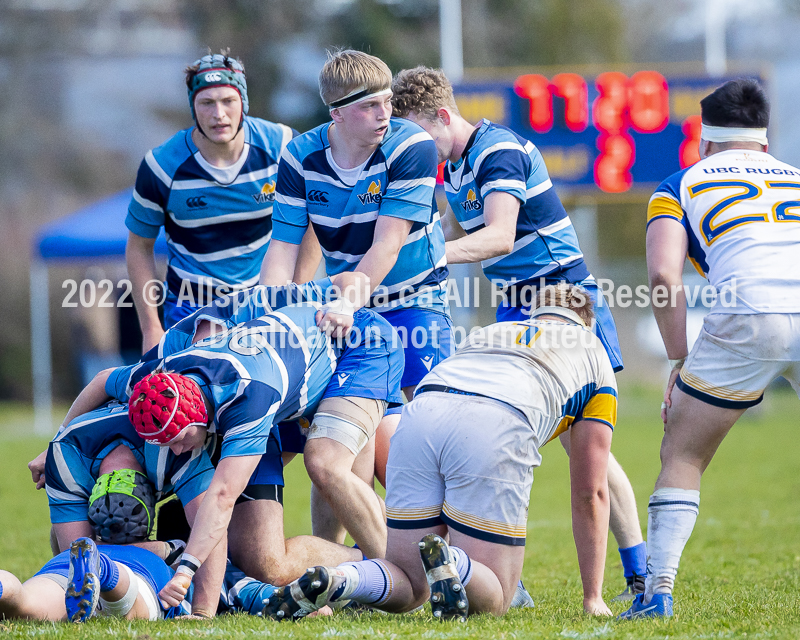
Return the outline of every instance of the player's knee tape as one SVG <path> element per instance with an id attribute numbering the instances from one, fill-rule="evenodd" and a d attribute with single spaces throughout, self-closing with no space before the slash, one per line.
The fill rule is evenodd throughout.
<path id="1" fill-rule="evenodd" d="M 358 455 L 373 435 L 386 409 L 387 401 L 356 397 L 337 397 L 326 399 L 316 414 L 308 433 L 307 439 L 328 438 L 340 443 L 351 451 L 354 455 Z"/>
<path id="2" fill-rule="evenodd" d="M 114 601 L 108 601 L 101 597 L 101 611 L 104 616 L 112 616 L 121 617 L 126 615 L 134 606 L 138 595 L 140 591 L 140 586 L 139 579 L 130 568 L 125 565 L 121 565 L 129 577 L 129 585 L 125 594 L 120 600 Z"/>

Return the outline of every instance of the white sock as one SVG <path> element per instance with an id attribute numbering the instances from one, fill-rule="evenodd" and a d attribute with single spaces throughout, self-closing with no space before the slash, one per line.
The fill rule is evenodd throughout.
<path id="1" fill-rule="evenodd" d="M 670 488 L 663 488 L 655 491 L 650 498 L 648 509 L 647 572 L 644 601 L 648 603 L 654 594 L 671 593 L 683 550 L 691 534 L 699 512 L 699 491 Z"/>
<path id="2" fill-rule="evenodd" d="M 111 616 L 124 617 L 133 607 L 139 593 L 139 582 L 135 574 L 128 566 L 120 564 L 119 566 L 127 572 L 129 579 L 129 586 L 125 594 L 121 599 L 111 602 L 104 599 L 101 592 L 100 601 L 102 614 L 106 616 Z"/>

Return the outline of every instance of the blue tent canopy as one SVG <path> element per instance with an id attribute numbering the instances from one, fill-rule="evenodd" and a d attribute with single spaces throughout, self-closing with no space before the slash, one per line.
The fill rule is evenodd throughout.
<path id="1" fill-rule="evenodd" d="M 46 225 L 40 229 L 34 241 L 34 253 L 46 261 L 55 260 L 69 260 L 93 258 L 124 258 L 128 232 L 124 222 L 132 195 L 131 189 L 126 189 Z M 155 246 L 155 255 L 166 255 L 167 246 L 162 231 L 157 240 Z"/>

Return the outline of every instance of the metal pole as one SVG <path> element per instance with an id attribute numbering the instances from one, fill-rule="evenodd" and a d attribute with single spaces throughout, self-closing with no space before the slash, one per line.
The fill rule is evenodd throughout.
<path id="1" fill-rule="evenodd" d="M 455 84 L 461 81 L 464 72 L 463 57 L 462 26 L 461 0 L 440 0 L 440 47 L 442 68 L 450 81 Z"/>
<path id="2" fill-rule="evenodd" d="M 31 262 L 30 273 L 31 350 L 32 362 L 34 418 L 34 434 L 42 436 L 51 436 L 53 432 L 52 407 L 52 371 L 50 329 L 48 272 L 47 266 L 40 260 L 34 257 Z"/>
<path id="3" fill-rule="evenodd" d="M 725 0 L 706 0 L 705 31 L 705 64 L 708 75 L 714 77 L 719 77 L 724 75 L 727 69 L 726 54 L 726 21 Z"/>

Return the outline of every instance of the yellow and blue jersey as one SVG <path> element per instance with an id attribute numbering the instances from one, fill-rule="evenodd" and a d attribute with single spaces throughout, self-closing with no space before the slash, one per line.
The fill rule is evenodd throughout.
<path id="1" fill-rule="evenodd" d="M 800 313 L 800 285 L 800 264 L 797 260 L 797 247 L 800 242 L 800 170 L 759 151 L 732 149 L 714 154 L 664 180 L 648 202 L 647 224 L 666 218 L 683 226 L 688 238 L 688 257 L 698 271 L 707 278 L 719 294 L 712 312 L 739 314 L 766 313 Z"/>
<path id="2" fill-rule="evenodd" d="M 498 286 L 505 287 L 543 278 L 578 283 L 589 276 L 574 228 L 552 184 L 541 154 L 535 146 L 506 127 L 483 120 L 472 135 L 461 159 L 456 165 L 447 161 L 444 170 L 444 186 L 449 205 L 459 223 L 469 235 L 485 227 L 485 199 L 493 192 L 507 192 L 521 201 L 512 253 L 482 261 L 481 265 L 486 276 Z"/>
<path id="3" fill-rule="evenodd" d="M 145 443 L 136 432 L 128 417 L 127 404 L 112 402 L 76 418 L 58 432 L 48 446 L 45 472 L 46 482 L 45 487 L 48 498 L 52 523 L 86 521 L 90 495 L 99 475 L 102 461 L 113 450 L 121 445 L 129 447 L 155 489 L 159 500 L 175 492 L 184 506 L 208 489 L 213 473 L 213 467 L 205 450 L 201 449 L 176 456 L 168 448 Z"/>
<path id="4" fill-rule="evenodd" d="M 240 161 L 230 167 L 220 168 L 210 165 L 202 156 L 192 140 L 191 129 L 180 131 L 161 146 L 148 152 L 140 166 L 126 221 L 129 230 L 142 237 L 155 238 L 162 226 L 165 230 L 168 248 L 167 286 L 169 291 L 176 295 L 180 292 L 182 281 L 210 283 L 214 286 L 252 286 L 258 282 L 260 268 L 272 231 L 272 214 L 279 157 L 294 133 L 289 127 L 245 116 L 243 128 L 246 143 Z"/>
<path id="5" fill-rule="evenodd" d="M 273 426 L 279 422 L 312 413 L 319 402 L 336 368 L 337 358 L 330 339 L 317 328 L 315 320 L 317 309 L 314 305 L 305 304 L 289 307 L 241 324 L 166 357 L 115 369 L 105 383 L 108 395 L 127 402 L 135 384 L 156 369 L 176 372 L 190 377 L 196 381 L 213 407 L 209 430 L 221 440 L 220 457 L 263 455 L 267 450 Z"/>
<path id="6" fill-rule="evenodd" d="M 328 137 L 329 124 L 322 125 L 292 140 L 282 155 L 278 174 L 275 210 L 273 220 L 275 239 L 299 245 L 309 224 L 313 225 L 325 259 L 327 274 L 333 275 L 354 269 L 372 245 L 376 222 L 379 216 L 389 216 L 411 221 L 412 227 L 394 266 L 373 295 L 371 306 L 381 312 L 402 306 L 416 306 L 446 311 L 446 280 L 448 273 L 445 256 L 443 232 L 434 201 L 437 154 L 433 139 L 417 125 L 406 120 L 392 119 L 382 142 L 352 181 L 337 172 Z"/>

